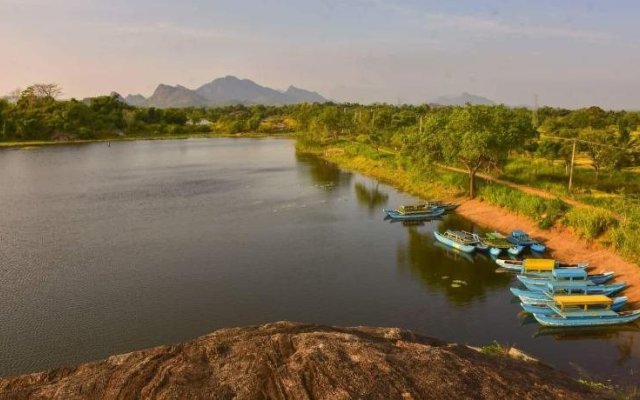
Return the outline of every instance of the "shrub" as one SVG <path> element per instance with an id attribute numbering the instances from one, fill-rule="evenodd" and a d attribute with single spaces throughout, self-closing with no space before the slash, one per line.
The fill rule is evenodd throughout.
<path id="1" fill-rule="evenodd" d="M 574 208 L 565 215 L 565 224 L 568 226 L 573 227 L 580 236 L 590 239 L 598 237 L 610 228 L 618 226 L 618 221 L 609 211 L 595 208 Z"/>

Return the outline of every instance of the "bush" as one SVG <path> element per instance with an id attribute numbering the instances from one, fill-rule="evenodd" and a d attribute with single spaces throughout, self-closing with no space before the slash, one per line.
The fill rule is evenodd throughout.
<path id="1" fill-rule="evenodd" d="M 492 184 L 483 184 L 478 191 L 478 197 L 483 200 L 531 218 L 537 221 L 540 228 L 547 229 L 553 226 L 556 220 L 562 216 L 570 207 L 560 199 L 547 199 L 525 193 L 505 186 Z"/>
<path id="2" fill-rule="evenodd" d="M 565 224 L 573 228 L 578 232 L 580 236 L 590 239 L 598 237 L 610 228 L 616 227 L 619 223 L 612 213 L 606 210 L 593 208 L 574 208 L 565 215 Z"/>

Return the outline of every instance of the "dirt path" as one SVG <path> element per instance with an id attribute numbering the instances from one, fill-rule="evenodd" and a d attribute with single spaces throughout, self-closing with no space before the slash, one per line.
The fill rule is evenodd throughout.
<path id="1" fill-rule="evenodd" d="M 516 189 L 523 192 L 544 198 L 551 199 L 559 198 L 564 202 L 575 207 L 587 207 L 592 208 L 593 206 L 578 201 L 569 197 L 560 197 L 542 189 L 532 187 L 493 177 L 489 175 L 477 172 L 476 177 L 484 180 L 493 182 Z M 464 174 L 469 174 L 466 170 L 459 168 L 438 164 L 438 167 L 447 170 Z"/>
<path id="2" fill-rule="evenodd" d="M 568 229 L 555 227 L 549 230 L 544 230 L 537 227 L 536 223 L 527 218 L 510 213 L 500 208 L 475 199 L 462 200 L 457 212 L 480 225 L 506 233 L 516 228 L 525 230 L 535 238 L 545 243 L 548 247 L 550 257 L 569 263 L 588 262 L 592 268 L 591 272 L 615 271 L 616 275 L 615 282 L 626 281 L 630 286 L 622 293 L 629 297 L 629 301 L 640 304 L 640 267 L 628 261 L 611 251 L 595 243 L 588 242 L 579 238 Z"/>

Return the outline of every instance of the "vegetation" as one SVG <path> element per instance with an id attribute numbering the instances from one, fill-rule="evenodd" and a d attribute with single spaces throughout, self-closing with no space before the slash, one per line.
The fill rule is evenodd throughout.
<path id="1" fill-rule="evenodd" d="M 327 159 L 387 181 L 392 181 L 403 190 L 425 197 L 477 196 L 483 200 L 536 220 L 541 227 L 548 228 L 556 224 L 568 225 L 585 238 L 598 240 L 630 258 L 640 260 L 640 112 L 606 111 L 596 107 L 568 110 L 545 107 L 533 112 L 529 109 L 500 106 L 460 106 L 448 107 L 375 104 L 371 105 L 324 103 L 281 106 L 239 105 L 211 108 L 158 109 L 130 107 L 117 93 L 83 100 L 59 100 L 62 90 L 56 84 L 36 84 L 0 100 L 0 145 L 12 142 L 32 143 L 149 137 L 184 137 L 198 135 L 286 134 L 296 136 L 299 149 L 322 154 Z M 479 171 L 510 182 L 541 188 L 558 198 L 541 197 L 498 184 L 477 181 Z M 567 185 L 573 158 L 575 162 L 570 192 Z M 441 166 L 462 168 L 467 174 L 442 169 Z M 576 202 L 588 203 L 592 207 L 574 207 Z"/>

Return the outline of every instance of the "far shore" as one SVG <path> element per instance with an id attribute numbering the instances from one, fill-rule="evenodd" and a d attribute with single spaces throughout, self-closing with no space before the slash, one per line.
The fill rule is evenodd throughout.
<path id="1" fill-rule="evenodd" d="M 0 149 L 5 148 L 23 148 L 45 146 L 66 145 L 87 144 L 89 143 L 135 141 L 175 140 L 192 139 L 229 138 L 286 138 L 291 137 L 291 134 L 271 134 L 255 132 L 248 132 L 244 133 L 232 134 L 212 133 L 208 134 L 198 133 L 173 135 L 139 136 L 132 135 L 130 136 L 118 136 L 106 138 L 82 139 L 59 141 L 50 140 L 36 141 L 8 141 L 4 142 L 0 141 Z"/>

